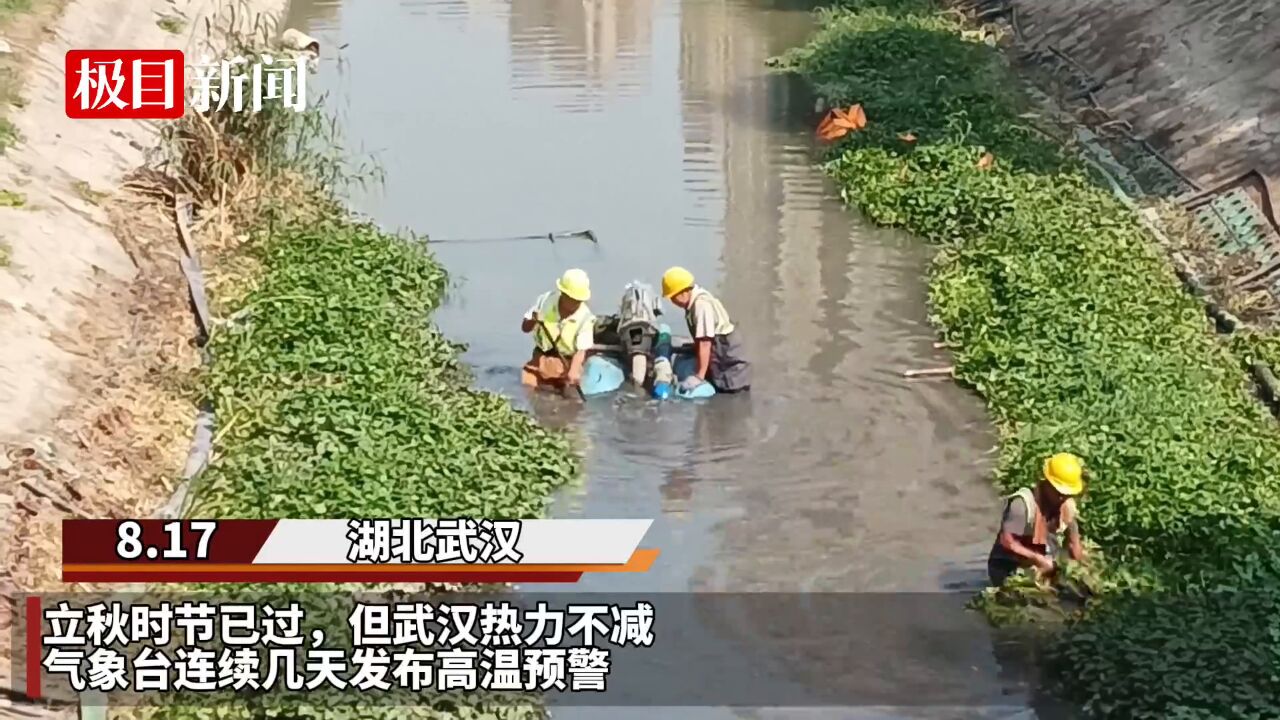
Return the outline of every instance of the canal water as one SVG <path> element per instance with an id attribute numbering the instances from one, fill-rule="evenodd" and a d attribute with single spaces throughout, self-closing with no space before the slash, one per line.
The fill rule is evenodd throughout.
<path id="1" fill-rule="evenodd" d="M 927 248 L 909 236 L 872 227 L 845 209 L 814 163 L 815 101 L 798 81 L 766 73 L 764 59 L 802 42 L 813 28 L 810 3 L 759 0 L 294 0 L 287 23 L 319 38 L 324 56 L 310 91 L 325 90 L 353 151 L 374 156 L 386 173 L 385 187 L 354 198 L 357 207 L 384 225 L 455 240 L 592 229 L 600 243 L 577 239 L 441 244 L 435 250 L 459 284 L 436 319 L 450 337 L 465 342 L 480 385 L 507 395 L 547 423 L 570 429 L 585 451 L 587 477 L 555 500 L 555 517 L 654 517 L 645 545 L 663 551 L 651 573 L 587 577 L 582 587 L 600 591 L 937 593 L 980 589 L 1000 505 L 987 476 L 994 439 L 978 400 L 948 382 L 903 380 L 902 370 L 947 364 L 933 347 L 924 303 Z M 596 312 L 614 312 L 624 284 L 636 278 L 657 285 L 664 267 L 682 264 L 723 299 L 744 336 L 755 377 L 750 395 L 661 404 L 627 394 L 585 402 L 525 393 L 516 368 L 529 356 L 530 339 L 518 331 L 522 311 L 569 266 L 590 272 Z M 1021 704 L 989 643 L 972 648 L 972 678 L 1003 705 Z M 974 622 L 959 593 L 937 606 L 960 626 Z M 683 318 L 669 305 L 668 322 L 679 329 Z"/>

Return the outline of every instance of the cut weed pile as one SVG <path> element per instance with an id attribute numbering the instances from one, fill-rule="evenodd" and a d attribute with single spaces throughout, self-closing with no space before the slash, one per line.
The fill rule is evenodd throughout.
<path id="1" fill-rule="evenodd" d="M 839 141 L 826 168 L 842 187 L 844 197 L 878 224 L 905 228 L 939 246 L 931 271 L 931 315 L 956 353 L 956 375 L 986 398 L 1003 438 L 996 482 L 1007 492 L 1034 481 L 1044 457 L 1061 450 L 1082 454 L 1091 473 L 1081 515 L 1085 533 L 1103 549 L 1102 596 L 1068 627 L 1053 650 L 1053 664 L 1064 691 L 1096 717 L 1280 717 L 1280 542 L 1280 434 L 1264 408 L 1249 395 L 1237 354 L 1210 334 L 1201 305 L 1182 291 L 1163 254 L 1130 211 L 1094 180 L 1083 164 L 1031 125 L 1033 117 L 999 51 L 969 34 L 958 16 L 925 2 L 853 1 L 823 12 L 822 28 L 809 44 L 782 57 L 780 66 L 808 77 L 833 108 L 860 104 L 867 124 Z"/>

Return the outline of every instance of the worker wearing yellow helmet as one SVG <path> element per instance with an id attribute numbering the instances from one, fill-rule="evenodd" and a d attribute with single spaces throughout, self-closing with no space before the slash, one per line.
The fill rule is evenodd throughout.
<path id="1" fill-rule="evenodd" d="M 1051 575 L 1056 569 L 1053 548 L 1062 547 L 1062 536 L 1066 541 L 1066 548 L 1071 559 L 1081 561 L 1085 556 L 1079 529 L 1075 499 L 1083 492 L 1083 462 L 1071 453 L 1058 453 L 1044 461 L 1040 480 L 1034 487 L 1024 488 L 1007 498 L 1000 528 L 988 560 L 989 579 L 993 586 L 999 586 L 1020 567 L 1033 567 L 1040 575 Z"/>
<path id="2" fill-rule="evenodd" d="M 577 385 L 581 378 L 586 355 L 594 344 L 594 330 L 595 318 L 587 304 L 590 294 L 589 278 L 585 271 L 576 268 L 565 271 L 556 284 L 556 290 L 544 293 L 537 298 L 522 318 L 521 331 L 527 334 L 533 332 L 535 345 L 531 359 L 525 365 L 522 372 L 522 381 L 526 386 L 537 387 L 543 386 L 562 387 Z"/>
<path id="3" fill-rule="evenodd" d="M 710 382 L 717 391 L 729 393 L 748 390 L 750 386 L 750 364 L 742 358 L 740 337 L 723 304 L 709 292 L 695 283 L 693 275 L 683 267 L 672 267 L 665 272 L 662 278 L 663 296 L 685 311 L 687 326 L 694 341 L 697 363 L 695 374 L 680 382 L 683 388 L 689 390 L 703 382 Z"/>

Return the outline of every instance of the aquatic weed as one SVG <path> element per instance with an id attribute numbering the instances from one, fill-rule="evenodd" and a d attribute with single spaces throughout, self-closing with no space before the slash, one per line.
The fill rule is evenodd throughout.
<path id="1" fill-rule="evenodd" d="M 446 285 L 446 275 L 422 244 L 410 244 L 368 225 L 349 222 L 336 207 L 332 216 L 319 223 L 289 223 L 260 234 L 249 246 L 266 270 L 246 296 L 231 305 L 247 310 L 214 334 L 210 346 L 214 359 L 207 386 L 219 417 L 228 419 L 219 458 L 205 474 L 197 513 L 221 517 L 429 517 L 444 516 L 529 517 L 539 515 L 549 491 L 574 476 L 575 462 L 566 442 L 513 409 L 504 398 L 471 389 L 453 347 L 428 321 Z"/>
<path id="2" fill-rule="evenodd" d="M 1033 482 L 1045 455 L 1066 449 L 1083 455 L 1090 472 L 1081 523 L 1107 554 L 1102 596 L 1071 622 L 1053 651 L 1061 689 L 1095 717 L 1273 717 L 1280 714 L 1277 655 L 1280 645 L 1272 598 L 1280 586 L 1280 435 L 1264 409 L 1248 393 L 1238 354 L 1210 334 L 1200 305 L 1183 292 L 1165 257 L 1128 208 L 1092 179 L 1078 159 L 1028 125 L 1026 101 L 996 49 L 967 38 L 959 18 L 927 3 L 852 2 L 823 14 L 823 27 L 809 44 L 782 57 L 780 66 L 806 75 L 833 105 L 862 104 L 869 125 L 836 144 L 826 167 L 850 202 L 880 224 L 904 227 L 940 247 L 931 269 L 930 310 L 948 345 L 956 349 L 956 375 L 986 398 L 1002 438 L 997 480 L 1004 491 Z M 1227 603 L 1223 597 L 1256 592 L 1249 602 Z"/>

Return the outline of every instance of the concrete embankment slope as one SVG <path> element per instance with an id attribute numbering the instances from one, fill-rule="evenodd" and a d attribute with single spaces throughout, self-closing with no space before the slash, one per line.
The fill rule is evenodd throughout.
<path id="1" fill-rule="evenodd" d="M 1124 119 L 1191 177 L 1210 187 L 1256 169 L 1269 177 L 1273 204 L 1280 204 L 1280 83 L 1280 0 L 1013 0 L 1022 33 L 1036 46 L 1053 45 L 1087 70 L 1102 86 L 1094 92 L 1100 104 L 1117 118 Z"/>
<path id="2" fill-rule="evenodd" d="M 136 276 L 136 265 L 117 238 L 100 198 L 118 187 L 126 173 L 142 164 L 145 152 L 157 144 L 155 126 L 141 121 L 73 120 L 65 115 L 64 53 L 73 48 L 178 48 L 190 52 L 202 45 L 206 19 L 228 5 L 217 0 L 72 0 L 37 48 L 22 50 L 26 106 L 10 116 L 23 140 L 0 156 L 0 188 L 22 192 L 25 206 L 0 208 L 0 235 L 12 251 L 9 265 L 0 270 L 0 442 L 19 442 L 44 431 L 77 394 L 72 378 L 85 360 L 76 348 L 84 323 L 128 313 L 126 284 Z M 279 13 L 286 0 L 252 0 L 240 4 L 239 13 Z M 172 33 L 157 24 L 162 17 L 181 18 L 182 32 Z"/>

